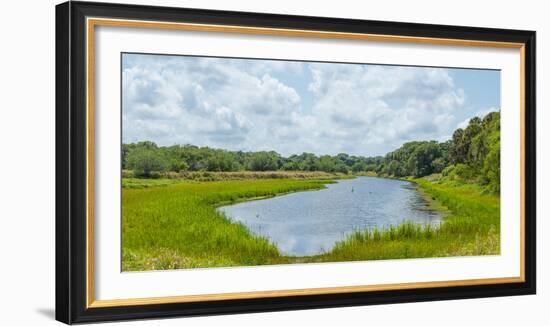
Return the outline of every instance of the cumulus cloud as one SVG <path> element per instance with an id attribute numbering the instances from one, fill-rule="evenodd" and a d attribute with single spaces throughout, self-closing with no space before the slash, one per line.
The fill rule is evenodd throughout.
<path id="1" fill-rule="evenodd" d="M 192 144 L 238 150 L 275 150 L 285 155 L 307 151 L 319 154 L 336 154 L 340 152 L 362 155 L 378 155 L 394 149 L 406 141 L 424 139 L 445 140 L 465 117 L 464 112 L 469 110 L 465 92 L 455 84 L 447 69 L 347 64 L 313 63 L 283 61 L 124 54 L 123 59 L 123 142 L 151 140 L 163 145 L 178 144 Z M 290 85 L 305 85 L 301 89 Z"/>
<path id="2" fill-rule="evenodd" d="M 246 71 L 250 69 L 261 72 L 261 68 L 248 67 L 244 69 L 237 64 L 228 64 L 226 59 L 149 56 L 144 56 L 138 59 L 134 58 L 123 70 L 123 136 L 125 143 L 146 139 L 150 139 L 164 145 L 178 143 L 189 143 L 201 145 L 237 149 L 262 145 L 262 139 L 268 136 L 266 128 L 279 124 L 283 118 L 300 109 L 300 97 L 295 90 L 285 85 L 267 73 L 256 75 Z"/>
<path id="3" fill-rule="evenodd" d="M 335 148 L 331 152 L 345 151 L 354 153 L 366 149 L 379 155 L 399 146 L 406 141 L 422 139 L 439 139 L 448 135 L 450 129 L 456 125 L 454 113 L 465 104 L 465 93 L 455 86 L 446 69 L 363 65 L 340 65 L 312 64 L 310 68 L 314 79 L 308 89 L 317 95 L 313 110 L 317 119 L 317 125 L 325 132 L 321 134 L 322 143 L 332 143 Z"/>

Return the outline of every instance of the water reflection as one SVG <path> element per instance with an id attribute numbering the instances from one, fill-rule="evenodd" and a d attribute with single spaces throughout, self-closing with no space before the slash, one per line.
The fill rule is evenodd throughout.
<path id="1" fill-rule="evenodd" d="M 401 223 L 406 220 L 418 223 L 439 223 L 441 219 L 440 213 L 427 209 L 426 203 L 411 183 L 404 181 L 370 177 L 361 177 L 350 180 L 342 180 L 337 183 L 327 185 L 327 189 L 294 193 L 268 199 L 241 203 L 218 208 L 231 219 L 243 223 L 254 233 L 268 238 L 275 243 L 283 254 L 299 256 L 315 255 L 330 250 L 336 242 L 345 238 L 350 232 L 367 228 L 383 228 Z"/>

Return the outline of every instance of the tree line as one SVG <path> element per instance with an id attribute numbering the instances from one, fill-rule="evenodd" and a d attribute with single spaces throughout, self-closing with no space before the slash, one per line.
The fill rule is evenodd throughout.
<path id="1" fill-rule="evenodd" d="M 122 167 L 126 170 L 132 170 L 137 177 L 157 177 L 168 171 L 178 172 L 185 171 L 210 171 L 214 172 L 231 171 L 274 171 L 278 170 L 293 171 L 322 171 L 332 173 L 374 173 L 380 175 L 394 177 L 421 177 L 436 173 L 440 173 L 450 178 L 477 182 L 488 187 L 490 191 L 496 192 L 500 191 L 500 112 L 490 112 L 483 118 L 475 117 L 470 120 L 467 127 L 455 130 L 451 139 L 445 142 L 429 141 L 417 141 L 407 142 L 397 149 L 382 156 L 369 157 L 350 155 L 343 153 L 335 155 L 318 155 L 307 153 L 285 157 L 274 151 L 262 151 L 254 152 L 234 151 L 189 145 L 159 146 L 150 140 L 122 145 Z"/>
<path id="2" fill-rule="evenodd" d="M 326 155 L 318 156 L 312 153 L 305 153 L 285 157 L 274 151 L 262 151 L 254 152 L 234 151 L 189 145 L 159 146 L 149 140 L 140 142 L 122 145 L 122 169 L 133 170 L 135 175 L 141 177 L 151 177 L 154 172 L 208 171 L 215 172 L 248 171 L 322 171 L 332 173 L 343 173 L 373 171 L 384 161 L 383 157 L 370 157 L 354 156 L 343 153 L 334 156 Z"/>
<path id="3" fill-rule="evenodd" d="M 492 192 L 500 192 L 500 111 L 488 113 L 484 118 L 475 117 L 470 120 L 466 128 L 459 128 L 455 130 L 450 140 L 444 142 L 428 141 L 415 141 L 406 143 L 399 148 L 385 155 L 384 160 L 376 169 L 377 174 L 398 177 L 404 177 L 408 176 L 421 177 L 435 173 L 441 173 L 450 179 L 458 179 L 475 182 L 485 186 Z"/>

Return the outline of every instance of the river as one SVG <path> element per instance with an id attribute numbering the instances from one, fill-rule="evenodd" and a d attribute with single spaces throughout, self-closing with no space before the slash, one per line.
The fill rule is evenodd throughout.
<path id="1" fill-rule="evenodd" d="M 382 228 L 408 221 L 425 224 L 438 224 L 442 217 L 438 212 L 429 209 L 425 200 L 410 182 L 399 180 L 370 177 L 359 177 L 354 179 L 339 180 L 333 184 L 327 184 L 326 189 L 293 193 L 261 200 L 245 202 L 217 208 L 231 220 L 240 222 L 247 226 L 253 233 L 267 238 L 276 244 L 282 254 L 293 256 L 306 256 L 320 254 L 331 250 L 335 243 L 344 239 L 351 232 L 368 228 Z"/>

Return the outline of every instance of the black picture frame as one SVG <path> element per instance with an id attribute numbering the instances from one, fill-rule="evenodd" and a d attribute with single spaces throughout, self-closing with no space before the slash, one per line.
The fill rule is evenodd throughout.
<path id="1" fill-rule="evenodd" d="M 535 138 L 536 126 L 535 107 L 536 103 L 535 82 L 536 32 L 530 31 L 359 20 L 207 10 L 70 1 L 56 6 L 56 319 L 67 324 L 90 322 L 166 317 L 226 314 L 396 303 L 532 294 L 536 293 L 536 153 Z M 87 159 L 86 144 L 86 17 L 107 17 L 121 19 L 145 20 L 305 30 L 467 40 L 523 43 L 525 53 L 524 67 L 525 77 L 525 138 L 525 202 L 524 281 L 504 284 L 489 284 L 330 294 L 302 295 L 279 297 L 138 305 L 93 308 L 87 307 L 86 218 L 86 163 Z"/>

